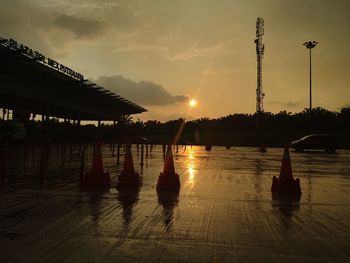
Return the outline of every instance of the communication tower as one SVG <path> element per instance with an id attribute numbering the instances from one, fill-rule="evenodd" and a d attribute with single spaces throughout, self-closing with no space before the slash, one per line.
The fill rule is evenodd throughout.
<path id="1" fill-rule="evenodd" d="M 256 23 L 256 39 L 255 39 L 257 58 L 257 79 L 256 100 L 256 113 L 260 113 L 264 111 L 263 106 L 263 101 L 265 94 L 263 93 L 262 76 L 262 62 L 264 54 L 264 45 L 262 42 L 262 37 L 264 34 L 264 19 L 259 17 L 258 16 Z"/>
<path id="2" fill-rule="evenodd" d="M 256 23 L 256 39 L 255 39 L 257 58 L 257 77 L 256 100 L 256 111 L 257 131 L 258 141 L 260 144 L 259 150 L 262 152 L 266 152 L 264 141 L 263 124 L 263 114 L 264 110 L 263 105 L 263 101 L 265 94 L 263 93 L 262 76 L 262 64 L 264 52 L 264 45 L 262 42 L 262 37 L 264 34 L 264 22 L 263 18 L 258 17 Z"/>

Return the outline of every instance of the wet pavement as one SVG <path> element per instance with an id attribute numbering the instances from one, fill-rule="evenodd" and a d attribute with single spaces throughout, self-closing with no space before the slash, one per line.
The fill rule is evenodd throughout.
<path id="1" fill-rule="evenodd" d="M 302 195 L 300 201 L 273 199 L 270 190 L 273 175 L 278 175 L 284 149 L 269 149 L 264 155 L 253 148 L 234 148 L 214 147 L 209 153 L 202 147 L 180 148 L 178 154 L 174 153 L 175 166 L 181 180 L 180 194 L 158 195 L 155 189 L 159 173 L 163 169 L 162 146 L 157 146 L 145 159 L 145 165 L 140 169 L 140 156 L 133 147 L 135 167 L 142 175 L 143 183 L 139 191 L 120 192 L 113 186 L 108 190 L 83 190 L 78 187 L 78 172 L 71 176 L 49 178 L 42 188 L 37 181 L 23 179 L 7 185 L 0 192 L 0 262 L 350 262 L 350 151 L 340 150 L 335 154 L 326 154 L 321 152 L 305 153 L 291 153 L 293 174 L 301 180 Z M 106 146 L 104 162 L 112 177 L 114 186 L 121 166 L 115 166 L 116 157 L 112 158 Z"/>

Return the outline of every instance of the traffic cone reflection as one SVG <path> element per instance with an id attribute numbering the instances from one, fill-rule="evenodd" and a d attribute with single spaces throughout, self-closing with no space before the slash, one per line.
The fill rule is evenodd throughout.
<path id="1" fill-rule="evenodd" d="M 83 180 L 84 184 L 83 185 L 91 187 L 105 187 L 110 186 L 111 182 L 111 179 L 108 171 L 104 172 L 102 155 L 101 146 L 101 141 L 98 141 L 95 146 L 95 150 L 93 154 L 93 159 L 92 168 L 90 173 L 86 173 L 85 179 Z"/>
<path id="2" fill-rule="evenodd" d="M 171 145 L 168 145 L 167 150 L 166 158 L 165 159 L 163 172 L 160 173 L 156 187 L 157 191 L 170 190 L 174 191 L 174 189 L 178 191 L 180 187 L 180 183 L 179 176 L 175 171 L 174 163 L 172 153 Z"/>
<path id="3" fill-rule="evenodd" d="M 135 172 L 134 165 L 132 157 L 131 149 L 131 145 L 127 143 L 126 147 L 126 151 L 124 159 L 124 164 L 123 169 L 121 173 L 118 178 L 119 180 L 118 185 L 117 183 L 117 188 L 136 188 L 140 186 L 141 184 L 141 179 L 139 174 Z"/>
<path id="4" fill-rule="evenodd" d="M 275 175 L 273 179 L 271 190 L 274 193 L 282 194 L 297 195 L 301 195 L 301 191 L 300 182 L 299 178 L 295 179 L 293 177 L 292 172 L 290 155 L 289 150 L 289 146 L 284 147 L 284 153 L 281 166 L 280 175 L 278 179 Z"/>

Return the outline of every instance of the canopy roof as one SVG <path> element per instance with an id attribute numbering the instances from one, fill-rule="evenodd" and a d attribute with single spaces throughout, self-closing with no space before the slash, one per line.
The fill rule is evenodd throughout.
<path id="1" fill-rule="evenodd" d="M 0 107 L 12 109 L 25 112 L 51 116 L 61 118 L 77 120 L 118 120 L 119 116 L 140 113 L 147 111 L 144 108 L 119 96 L 108 90 L 86 79 L 80 74 L 61 64 L 25 46 L 19 44 L 15 41 L 11 39 L 5 39 L 0 37 Z"/>

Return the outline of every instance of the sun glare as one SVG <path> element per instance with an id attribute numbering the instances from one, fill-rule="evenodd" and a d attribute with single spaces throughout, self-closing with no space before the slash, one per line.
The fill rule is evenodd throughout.
<path id="1" fill-rule="evenodd" d="M 190 106 L 192 107 L 196 106 L 196 102 L 197 104 L 196 100 L 192 99 L 191 99 L 189 103 Z"/>

